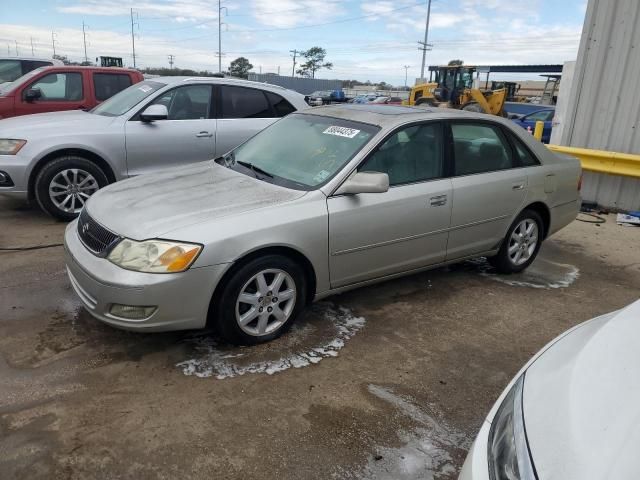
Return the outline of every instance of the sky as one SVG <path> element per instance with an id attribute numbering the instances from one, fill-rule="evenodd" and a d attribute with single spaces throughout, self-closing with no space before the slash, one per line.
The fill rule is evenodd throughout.
<path id="1" fill-rule="evenodd" d="M 327 50 L 326 61 L 333 62 L 333 69 L 317 72 L 316 77 L 380 81 L 403 86 L 406 72 L 409 85 L 420 75 L 422 56 L 418 43 L 424 40 L 427 0 L 222 0 L 222 66 L 224 71 L 236 57 L 244 56 L 253 64 L 255 72 L 291 74 L 292 66 L 291 50 L 304 50 L 319 45 Z M 84 60 L 83 22 L 85 26 L 88 59 L 102 55 L 123 57 L 125 65 L 132 66 L 131 8 L 133 8 L 137 68 L 169 66 L 168 56 L 173 54 L 175 67 L 218 71 L 218 6 L 216 0 L 34 0 L 27 2 L 0 0 L 0 55 L 25 56 L 34 56 L 50 58 L 53 54 L 52 33 L 57 54 L 79 61 Z M 467 64 L 555 64 L 576 58 L 586 7 L 586 0 L 432 0 L 428 43 L 433 45 L 426 58 L 426 65 L 446 64 L 451 59 L 462 59 Z M 520 79 L 536 79 L 536 74 L 528 74 Z"/>

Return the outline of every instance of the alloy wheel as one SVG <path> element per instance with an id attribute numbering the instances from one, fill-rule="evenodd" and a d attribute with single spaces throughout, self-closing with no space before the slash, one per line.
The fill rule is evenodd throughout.
<path id="1" fill-rule="evenodd" d="M 513 264 L 518 266 L 527 262 L 535 252 L 538 242 L 539 233 L 537 224 L 532 218 L 526 218 L 519 222 L 511 234 L 507 252 L 510 260 Z"/>
<path id="2" fill-rule="evenodd" d="M 94 176 L 85 170 L 75 168 L 62 170 L 54 176 L 49 185 L 49 196 L 53 204 L 59 209 L 68 213 L 79 213 L 90 196 L 96 192 L 99 188 L 98 182 Z"/>
<path id="3" fill-rule="evenodd" d="M 253 336 L 261 336 L 269 334 L 277 330 L 287 322 L 293 312 L 296 300 L 296 286 L 292 276 L 283 270 L 277 269 L 265 269 L 252 276 L 241 289 L 236 302 L 236 320 L 240 328 L 246 333 Z"/>

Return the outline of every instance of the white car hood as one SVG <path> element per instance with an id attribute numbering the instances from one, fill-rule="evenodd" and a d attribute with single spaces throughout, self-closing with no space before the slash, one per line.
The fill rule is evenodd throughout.
<path id="1" fill-rule="evenodd" d="M 640 467 L 638 456 L 640 449 L 640 300 L 608 317 L 589 322 L 567 335 L 542 354 L 526 372 L 523 402 L 525 422 L 532 458 L 540 480 L 593 480 L 637 478 Z"/>
<path id="2" fill-rule="evenodd" d="M 113 122 L 115 117 L 111 117 L 93 114 L 80 110 L 71 110 L 73 111 L 52 112 L 19 116 L 0 120 L 0 137 L 17 138 L 28 138 L 39 137 L 51 133 L 58 133 L 81 132 L 90 129 L 100 128 Z"/>
<path id="3" fill-rule="evenodd" d="M 213 222 L 217 219 L 287 202 L 303 196 L 306 192 L 288 189 L 265 182 L 221 166 L 211 160 L 164 171 L 160 173 L 144 175 L 118 182 L 100 190 L 89 199 L 86 208 L 91 217 L 102 225 L 118 235 L 137 240 L 153 238 L 172 238 L 169 232 L 175 233 L 180 228 L 204 222 Z"/>

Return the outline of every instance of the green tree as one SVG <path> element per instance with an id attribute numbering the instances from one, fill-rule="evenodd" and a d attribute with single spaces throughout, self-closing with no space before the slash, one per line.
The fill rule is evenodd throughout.
<path id="1" fill-rule="evenodd" d="M 324 62 L 326 55 L 326 50 L 318 46 L 310 48 L 310 49 L 301 53 L 301 54 L 306 60 L 306 62 L 302 63 L 297 71 L 298 74 L 305 77 L 315 78 L 315 72 L 323 68 L 330 69 L 334 66 L 331 62 Z"/>
<path id="2" fill-rule="evenodd" d="M 248 78 L 248 73 L 253 67 L 253 66 L 246 57 L 239 57 L 231 62 L 230 64 L 228 73 L 232 76 L 240 78 Z"/>
<path id="3" fill-rule="evenodd" d="M 448 66 L 459 66 L 463 65 L 463 60 L 457 59 L 453 59 L 448 62 Z"/>

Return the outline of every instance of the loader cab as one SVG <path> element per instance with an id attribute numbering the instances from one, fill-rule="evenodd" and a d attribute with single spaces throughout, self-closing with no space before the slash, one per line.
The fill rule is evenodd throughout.
<path id="1" fill-rule="evenodd" d="M 460 97 L 466 89 L 472 88 L 473 84 L 473 76 L 476 70 L 475 67 L 462 66 L 458 65 L 456 66 L 444 66 L 438 67 L 430 72 L 430 81 L 437 83 L 437 87 L 434 92 L 434 97 L 441 102 L 450 102 L 453 104 L 459 104 Z"/>

